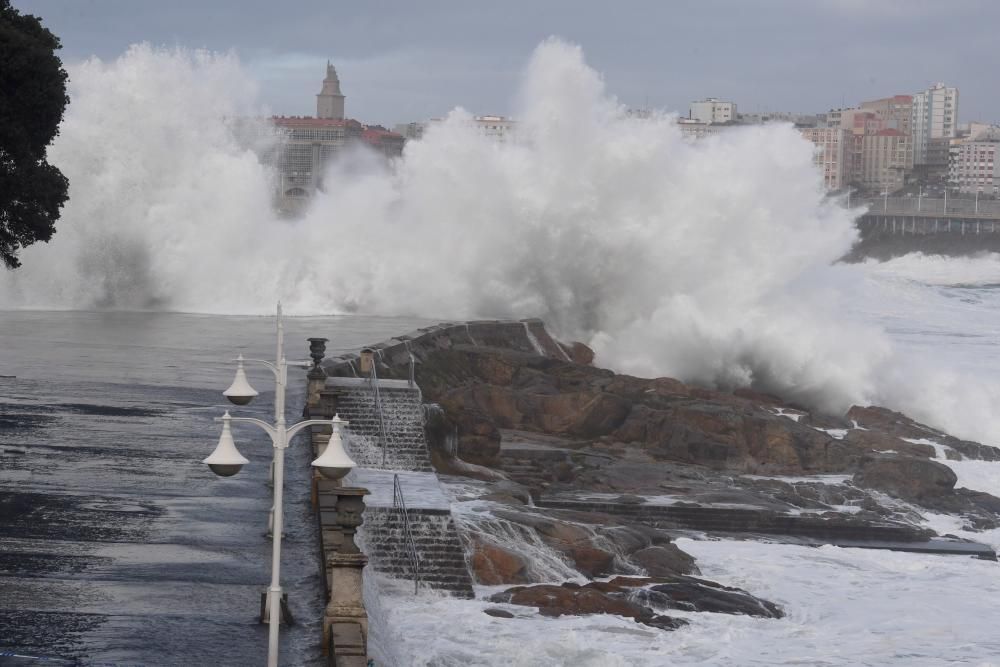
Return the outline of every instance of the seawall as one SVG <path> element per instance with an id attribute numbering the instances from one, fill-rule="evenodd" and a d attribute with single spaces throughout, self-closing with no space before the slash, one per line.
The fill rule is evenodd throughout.
<path id="1" fill-rule="evenodd" d="M 415 330 L 370 346 L 379 365 L 380 378 L 409 379 L 409 369 L 411 362 L 418 363 L 431 351 L 445 349 L 458 345 L 470 345 L 478 347 L 494 347 L 568 360 L 571 352 L 553 338 L 547 330 L 542 320 L 535 318 L 520 320 L 486 320 L 457 323 L 447 322 Z M 359 353 L 349 353 L 324 360 L 322 366 L 329 376 L 359 377 Z"/>

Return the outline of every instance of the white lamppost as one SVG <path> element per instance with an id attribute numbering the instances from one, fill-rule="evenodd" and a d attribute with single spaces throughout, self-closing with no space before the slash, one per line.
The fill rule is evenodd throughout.
<path id="1" fill-rule="evenodd" d="M 978 215 L 979 211 L 979 196 L 982 191 L 982 186 L 978 186 L 975 197 L 975 214 Z"/>
<path id="2" fill-rule="evenodd" d="M 884 210 L 883 208 L 884 213 L 887 212 L 887 201 L 888 195 L 889 193 L 887 188 L 885 189 L 884 189 L 882 193 L 884 200 Z"/>
<path id="3" fill-rule="evenodd" d="M 273 372 L 276 381 L 275 400 L 275 420 L 273 425 L 255 418 L 231 417 L 227 410 L 220 420 L 224 424 L 217 448 L 204 461 L 215 474 L 224 477 L 235 475 L 248 461 L 236 448 L 231 431 L 231 422 L 254 424 L 264 430 L 270 437 L 273 447 L 273 454 L 272 559 L 271 582 L 266 594 L 265 611 L 269 625 L 268 667 L 278 667 L 278 645 L 282 589 L 280 585 L 280 562 L 283 521 L 283 496 L 284 454 L 291 439 L 304 428 L 314 425 L 331 425 L 332 435 L 324 451 L 312 464 L 324 476 L 331 479 L 340 479 L 356 465 L 344 451 L 340 428 L 348 423 L 336 416 L 331 420 L 308 419 L 287 427 L 284 417 L 285 397 L 288 364 L 283 353 L 283 332 L 280 303 L 277 309 L 277 350 L 275 363 L 262 360 L 237 358 L 236 376 L 232 384 L 223 394 L 235 405 L 246 405 L 258 394 L 248 382 L 244 368 L 244 361 L 263 364 Z"/>

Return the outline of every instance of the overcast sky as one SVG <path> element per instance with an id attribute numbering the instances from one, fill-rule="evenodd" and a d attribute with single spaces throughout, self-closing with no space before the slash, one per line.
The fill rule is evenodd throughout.
<path id="1" fill-rule="evenodd" d="M 821 111 L 887 95 L 917 92 L 936 80 L 960 87 L 960 120 L 1000 121 L 1000 53 L 997 49 L 1000 3 L 993 0 L 696 0 L 652 1 L 533 0 L 473 1 L 401 0 L 397 2 L 314 0 L 12 0 L 17 9 L 38 15 L 62 39 L 64 60 L 71 62 L 93 56 L 112 60 L 136 42 L 235 52 L 260 84 L 261 100 L 276 113 L 312 115 L 328 57 L 338 67 L 349 115 L 363 121 L 390 124 L 442 115 L 457 105 L 479 114 L 508 114 L 519 75 L 536 44 L 553 34 L 582 45 L 589 64 L 604 74 L 608 89 L 626 105 L 656 107 L 686 112 L 689 101 L 710 96 L 736 101 L 741 111 Z"/>

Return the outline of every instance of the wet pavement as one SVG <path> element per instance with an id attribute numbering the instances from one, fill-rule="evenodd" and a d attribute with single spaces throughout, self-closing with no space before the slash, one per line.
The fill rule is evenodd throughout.
<path id="1" fill-rule="evenodd" d="M 215 447 L 220 427 L 212 420 L 228 407 L 220 395 L 231 379 L 232 367 L 226 360 L 239 351 L 250 357 L 274 358 L 274 319 L 173 314 L 0 312 L 0 549 L 0 651 L 87 664 L 156 665 L 263 665 L 268 628 L 258 623 L 260 595 L 270 578 L 270 540 L 264 535 L 271 494 L 266 482 L 272 449 L 266 435 L 251 426 L 233 427 L 239 449 L 251 461 L 236 478 L 218 479 L 200 461 Z M 282 632 L 282 665 L 318 665 L 322 605 L 318 538 L 309 502 L 309 457 L 303 436 L 287 451 L 286 519 L 282 576 L 296 624 Z M 331 352 L 352 349 L 425 323 L 391 318 L 293 318 L 286 321 L 286 352 L 290 359 L 307 357 L 307 336 L 329 336 Z M 261 396 L 250 406 L 233 410 L 233 414 L 273 418 L 273 381 L 268 371 L 250 373 Z M 304 400 L 304 371 L 291 370 L 287 418 L 294 420 Z M 0 657 L 0 664 L 47 664 L 42 661 Z"/>

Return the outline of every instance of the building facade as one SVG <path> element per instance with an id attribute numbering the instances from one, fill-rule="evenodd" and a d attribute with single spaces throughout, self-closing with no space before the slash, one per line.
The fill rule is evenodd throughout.
<path id="1" fill-rule="evenodd" d="M 707 98 L 706 100 L 693 102 L 689 106 L 689 119 L 699 122 L 711 124 L 733 122 L 737 120 L 737 105 L 732 102 L 721 101 L 715 98 Z"/>
<path id="2" fill-rule="evenodd" d="M 851 136 L 847 130 L 839 127 L 815 127 L 799 129 L 802 135 L 816 146 L 813 158 L 813 162 L 822 174 L 825 188 L 830 191 L 840 189 L 846 186 L 849 182 L 851 162 L 850 148 Z"/>
<path id="3" fill-rule="evenodd" d="M 496 115 L 473 116 L 469 124 L 477 133 L 495 142 L 504 143 L 515 140 L 519 123 L 512 118 Z M 401 135 L 408 140 L 414 140 L 422 138 L 428 128 L 435 124 L 444 122 L 444 118 L 431 118 L 430 120 L 398 124 L 394 127 L 394 132 Z"/>
<path id="4" fill-rule="evenodd" d="M 682 135 L 687 138 L 698 139 L 708 136 L 718 134 L 724 130 L 726 126 L 704 122 L 688 118 L 678 118 L 677 123 Z"/>
<path id="5" fill-rule="evenodd" d="M 385 158 L 392 158 L 401 156 L 405 144 L 406 138 L 397 132 L 391 131 L 379 125 L 370 125 L 365 127 L 361 134 L 361 139 L 371 148 L 382 154 Z"/>
<path id="6" fill-rule="evenodd" d="M 876 118 L 881 121 L 879 129 L 893 129 L 898 130 L 908 137 L 912 137 L 913 107 L 913 96 L 907 95 L 898 95 L 890 97 L 860 103 L 860 109 L 874 113 Z M 914 142 L 910 139 L 907 143 L 907 153 L 905 157 L 905 170 L 909 173 L 914 168 L 915 158 L 913 147 Z"/>
<path id="7" fill-rule="evenodd" d="M 355 145 L 367 146 L 388 158 L 402 155 L 405 138 L 378 125 L 366 125 L 345 116 L 345 100 L 335 68 L 328 62 L 320 93 L 316 97 L 316 116 L 274 116 L 268 120 L 278 134 L 278 140 L 262 154 L 262 161 L 274 167 L 277 176 L 276 201 L 279 210 L 289 213 L 296 213 L 302 210 L 321 187 L 329 164 L 348 148 Z"/>
<path id="8" fill-rule="evenodd" d="M 860 183 L 863 188 L 891 193 L 905 185 L 908 155 L 912 152 L 911 137 L 894 128 L 887 128 L 863 134 L 861 144 L 861 174 Z"/>
<path id="9" fill-rule="evenodd" d="M 280 136 L 276 157 L 272 162 L 277 169 L 279 206 L 284 209 L 297 210 L 321 187 L 327 164 L 350 144 L 362 138 L 364 128 L 359 122 L 351 120 L 307 117 L 294 117 L 277 116 L 270 119 Z"/>
<path id="10" fill-rule="evenodd" d="M 474 126 L 480 134 L 501 143 L 513 140 L 517 127 L 517 122 L 511 118 L 495 115 L 485 115 L 483 116 L 475 116 L 473 120 Z"/>
<path id="11" fill-rule="evenodd" d="M 955 188 L 964 193 L 983 193 L 995 196 L 1000 193 L 1000 128 L 991 128 L 987 127 L 976 134 L 954 144 L 950 152 L 949 175 L 949 186 Z"/>
<path id="12" fill-rule="evenodd" d="M 943 168 L 948 165 L 951 139 L 955 137 L 958 123 L 959 92 L 957 88 L 947 87 L 942 83 L 936 83 L 927 90 L 914 94 L 912 105 L 912 131 L 914 146 L 914 164 Z"/>

